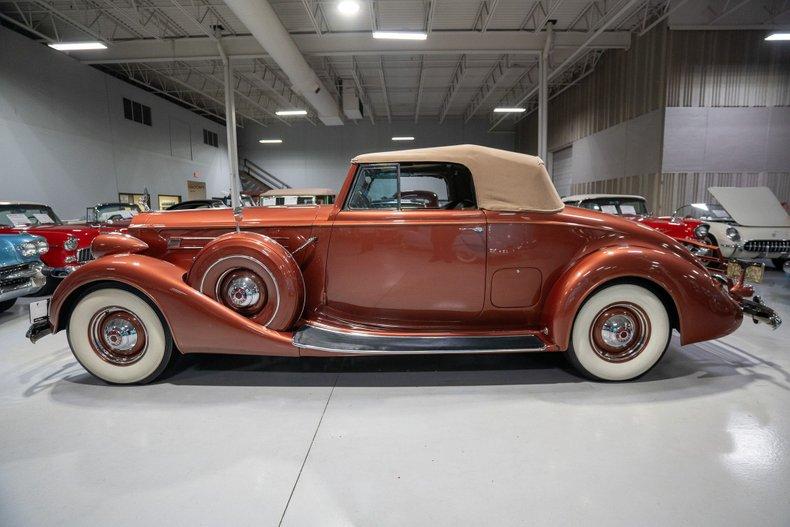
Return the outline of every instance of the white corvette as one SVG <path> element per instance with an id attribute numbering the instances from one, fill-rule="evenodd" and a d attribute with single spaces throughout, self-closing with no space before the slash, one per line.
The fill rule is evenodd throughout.
<path id="1" fill-rule="evenodd" d="M 682 207 L 675 212 L 675 216 L 701 219 L 709 225 L 709 235 L 711 242 L 718 245 L 724 258 L 752 259 L 765 258 L 771 259 L 777 268 L 781 269 L 790 256 L 790 217 L 771 190 L 766 187 L 741 188 L 737 187 L 712 187 L 708 189 L 720 204 L 695 203 Z"/>

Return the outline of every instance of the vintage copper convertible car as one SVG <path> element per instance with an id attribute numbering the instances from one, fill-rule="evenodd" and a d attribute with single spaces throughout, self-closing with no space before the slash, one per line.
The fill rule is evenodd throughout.
<path id="1" fill-rule="evenodd" d="M 578 369 L 595 379 L 630 380 L 648 371 L 667 349 L 672 329 L 678 329 L 683 344 L 718 338 L 739 328 L 745 310 L 752 318 L 778 325 L 778 316 L 758 301 L 745 300 L 727 277 L 713 275 L 678 242 L 648 227 L 618 217 L 578 208 L 565 209 L 539 158 L 476 146 L 456 146 L 362 155 L 354 159 L 335 205 L 245 208 L 242 216 L 229 208 L 137 214 L 127 234 L 103 234 L 95 240 L 92 251 L 99 258 L 74 272 L 58 287 L 49 306 L 30 327 L 31 340 L 65 329 L 74 355 L 89 372 L 111 383 L 142 383 L 157 378 L 175 352 L 297 356 L 536 351 L 565 351 Z"/>

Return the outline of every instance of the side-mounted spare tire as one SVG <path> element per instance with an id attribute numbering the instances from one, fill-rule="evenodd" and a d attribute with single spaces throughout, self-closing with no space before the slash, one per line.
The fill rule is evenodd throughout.
<path id="1" fill-rule="evenodd" d="M 281 244 L 262 234 L 246 232 L 234 232 L 220 236 L 205 246 L 197 255 L 187 277 L 187 284 L 240 314 L 272 330 L 280 331 L 289 329 L 301 315 L 305 299 L 305 287 L 302 273 L 293 257 Z"/>

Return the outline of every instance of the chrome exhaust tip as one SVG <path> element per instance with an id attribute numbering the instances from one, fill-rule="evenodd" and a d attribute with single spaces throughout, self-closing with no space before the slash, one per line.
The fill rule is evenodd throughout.
<path id="1" fill-rule="evenodd" d="M 753 300 L 741 299 L 741 306 L 744 314 L 750 316 L 755 324 L 760 323 L 764 323 L 770 326 L 774 330 L 778 329 L 782 323 L 781 317 L 772 309 L 765 305 L 760 296 L 755 295 Z"/>

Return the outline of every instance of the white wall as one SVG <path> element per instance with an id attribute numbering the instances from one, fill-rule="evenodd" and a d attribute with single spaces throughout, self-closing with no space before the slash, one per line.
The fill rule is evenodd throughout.
<path id="1" fill-rule="evenodd" d="M 367 120 L 357 123 L 347 122 L 342 126 L 328 127 L 301 122 L 296 123 L 291 126 L 279 125 L 266 128 L 255 125 L 239 130 L 240 159 L 248 158 L 293 187 L 326 187 L 338 190 L 345 178 L 351 158 L 361 153 L 400 149 L 470 143 L 510 150 L 514 149 L 514 133 L 487 133 L 487 120 L 471 120 L 466 124 L 462 120 L 448 119 L 441 125 L 433 118 L 422 118 L 416 125 L 412 121 L 387 123 L 385 119 L 378 118 L 374 126 Z M 282 138 L 284 143 L 263 145 L 257 142 L 262 138 Z M 396 143 L 390 140 L 394 136 L 414 136 L 416 141 Z"/>
<path id="2" fill-rule="evenodd" d="M 572 155 L 572 183 L 580 183 L 647 174 L 661 173 L 662 110 L 656 110 L 628 120 L 582 138 L 573 142 Z"/>
<path id="3" fill-rule="evenodd" d="M 157 194 L 179 194 L 185 199 L 187 194 L 186 181 L 190 179 L 206 182 L 208 196 L 227 193 L 227 158 L 224 127 L 165 100 L 112 77 L 0 26 L 0 201 L 31 201 L 51 204 L 62 218 L 84 217 L 86 207 L 99 201 L 117 201 L 119 192 L 141 192 L 147 187 L 155 205 Z M 152 126 L 146 126 L 123 118 L 123 96 L 152 107 Z M 203 144 L 203 128 L 216 132 L 220 139 L 220 149 Z"/>
<path id="4" fill-rule="evenodd" d="M 790 107 L 745 107 L 739 108 L 717 107 L 667 107 L 665 120 L 663 158 L 663 173 L 688 172 L 732 173 L 737 172 L 790 172 Z"/>

